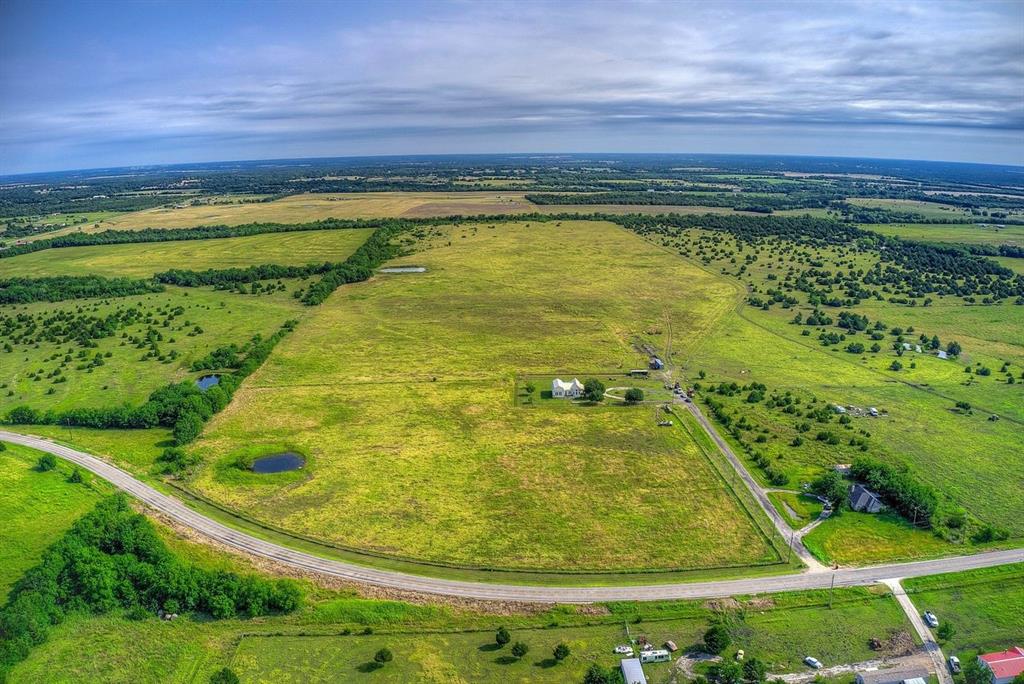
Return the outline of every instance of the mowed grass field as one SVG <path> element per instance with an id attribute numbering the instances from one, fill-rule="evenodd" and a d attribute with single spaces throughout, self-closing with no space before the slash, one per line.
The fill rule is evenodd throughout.
<path id="1" fill-rule="evenodd" d="M 267 336 L 276 331 L 284 321 L 305 315 L 308 311 L 287 292 L 256 296 L 220 292 L 207 288 L 169 288 L 165 292 L 106 300 L 100 299 L 77 302 L 45 303 L 0 307 L 0 312 L 10 316 L 29 314 L 41 321 L 58 310 L 103 318 L 119 310 L 137 309 L 152 317 L 115 331 L 114 336 L 95 339 L 96 346 L 86 349 L 76 342 L 11 343 L 11 352 L 0 351 L 0 415 L 15 406 L 24 404 L 37 408 L 68 409 L 78 407 L 119 406 L 124 403 L 139 403 L 160 385 L 199 375 L 189 371 L 192 361 L 201 358 L 214 349 L 232 343 L 242 345 L 256 334 Z M 165 360 L 143 358 L 149 348 L 138 348 L 121 335 L 145 336 L 151 327 L 164 337 L 157 345 Z M 50 374 L 60 367 L 66 355 L 73 358 L 61 370 L 66 382 L 54 382 Z M 93 359 L 97 353 L 104 357 L 102 365 L 81 369 L 77 367 Z M 165 327 L 162 322 L 179 306 L 180 310 Z M 28 376 L 35 371 L 43 371 L 36 380 Z M 197 326 L 203 331 L 194 335 Z M 77 358 L 84 350 L 85 358 Z"/>
<path id="2" fill-rule="evenodd" d="M 268 263 L 286 265 L 344 261 L 370 236 L 371 228 L 337 230 L 307 231 L 218 239 L 75 247 L 45 250 L 2 260 L 0 266 L 5 277 L 79 276 L 90 275 L 145 277 L 173 268 L 197 270 L 243 267 Z"/>
<path id="3" fill-rule="evenodd" d="M 383 276 L 341 289 L 302 324 L 242 388 L 229 408 L 213 419 L 195 448 L 207 463 L 191 485 L 204 495 L 258 520 L 337 544 L 394 556 L 471 566 L 577 571 L 722 567 L 769 561 L 775 556 L 684 430 L 657 428 L 654 407 L 552 405 L 516 406 L 514 396 L 517 374 L 590 377 L 647 363 L 631 345 L 636 337 L 661 347 L 671 318 L 675 350 L 695 345 L 735 303 L 737 289 L 608 223 L 568 222 L 454 227 L 402 262 L 427 266 L 427 273 Z M 256 475 L 233 466 L 237 457 L 294 449 L 308 456 L 307 471 L 276 476 Z"/>
<path id="4" fill-rule="evenodd" d="M 9 590 L 25 571 L 39 561 L 43 551 L 61 535 L 76 519 L 90 510 L 107 488 L 101 483 L 93 485 L 67 483 L 70 467 L 62 462 L 55 471 L 39 472 L 35 467 L 40 453 L 17 445 L 5 444 L 6 449 L 0 453 L 0 520 L 4 522 L 0 527 L 0 601 L 4 601 Z"/>

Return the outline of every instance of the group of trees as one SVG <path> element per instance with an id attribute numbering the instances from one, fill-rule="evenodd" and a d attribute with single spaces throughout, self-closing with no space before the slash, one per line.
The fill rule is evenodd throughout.
<path id="1" fill-rule="evenodd" d="M 851 475 L 857 481 L 863 483 L 878 494 L 890 506 L 905 518 L 921 526 L 929 527 L 939 503 L 937 495 L 931 487 L 917 481 L 909 471 L 903 470 L 869 457 L 858 457 L 852 462 Z"/>
<path id="2" fill-rule="evenodd" d="M 33 278 L 18 277 L 0 279 L 0 305 L 29 303 L 39 301 L 53 302 L 104 297 L 123 297 L 163 291 L 163 286 L 153 281 L 121 277 L 111 278 L 95 275 L 85 276 L 60 276 Z"/>
<path id="3" fill-rule="evenodd" d="M 273 335 L 265 340 L 256 338 L 251 342 L 245 359 L 239 363 L 233 372 L 222 375 L 218 384 L 201 392 L 193 381 L 168 384 L 155 390 L 144 404 L 134 407 L 128 405 L 110 408 L 76 408 L 63 411 L 40 411 L 27 406 L 18 406 L 11 409 L 5 417 L 6 422 L 14 424 L 50 424 L 96 428 L 139 429 L 160 426 L 170 428 L 178 445 L 190 443 L 199 435 L 205 422 L 228 404 L 234 392 L 244 379 L 258 368 L 269 355 L 276 344 L 296 327 L 297 321 L 289 320 Z"/>
<path id="4" fill-rule="evenodd" d="M 116 495 L 100 500 L 95 509 L 81 518 L 56 542 L 45 551 L 39 564 L 31 569 L 16 583 L 0 613 L 0 682 L 11 667 L 28 655 L 30 649 L 46 640 L 49 629 L 73 612 L 104 613 L 123 608 L 132 618 L 141 619 L 160 610 L 170 613 L 200 612 L 217 619 L 294 611 L 301 602 L 301 591 L 292 580 L 268 580 L 255 576 L 241 576 L 230 572 L 206 570 L 183 563 L 168 550 L 148 519 L 133 511 L 125 495 Z"/>

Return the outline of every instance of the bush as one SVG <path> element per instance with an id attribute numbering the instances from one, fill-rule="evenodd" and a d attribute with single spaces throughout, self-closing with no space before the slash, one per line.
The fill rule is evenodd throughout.
<path id="1" fill-rule="evenodd" d="M 47 472 L 56 468 L 57 460 L 53 454 L 45 453 L 38 458 L 36 469 L 41 472 Z"/>
<path id="2" fill-rule="evenodd" d="M 517 658 L 521 658 L 525 656 L 529 651 L 529 647 L 525 643 L 521 642 L 516 642 L 512 648 L 512 655 Z"/>
<path id="3" fill-rule="evenodd" d="M 555 660 L 560 662 L 566 658 L 570 655 L 570 648 L 567 644 L 563 643 L 559 643 L 553 650 L 553 656 Z"/>
<path id="4" fill-rule="evenodd" d="M 379 665 L 383 665 L 393 660 L 393 654 L 390 649 L 385 647 L 377 651 L 374 656 L 374 662 L 378 663 Z"/>
<path id="5" fill-rule="evenodd" d="M 638 388 L 628 388 L 624 395 L 626 403 L 635 404 L 644 401 L 644 393 L 642 389 Z"/>
<path id="6" fill-rule="evenodd" d="M 703 637 L 705 648 L 709 653 L 716 654 L 720 654 L 728 647 L 731 642 L 731 638 L 727 628 L 721 624 L 713 624 L 705 633 Z"/>
<path id="7" fill-rule="evenodd" d="M 619 673 L 608 669 L 596 663 L 592 663 L 588 668 L 583 678 L 583 684 L 616 684 L 621 681 Z"/>
<path id="8" fill-rule="evenodd" d="M 503 647 L 511 641 L 511 636 L 508 630 L 504 626 L 500 626 L 495 635 L 495 642 L 499 647 Z"/>
<path id="9" fill-rule="evenodd" d="M 228 667 L 224 667 L 213 674 L 210 679 L 210 684 L 239 684 L 239 679 L 236 673 Z"/>

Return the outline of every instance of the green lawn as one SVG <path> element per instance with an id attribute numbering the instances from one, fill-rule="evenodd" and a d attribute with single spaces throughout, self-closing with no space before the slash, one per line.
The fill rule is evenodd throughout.
<path id="1" fill-rule="evenodd" d="M 914 528 L 894 514 L 871 514 L 845 511 L 840 515 L 831 517 L 806 535 L 803 540 L 808 549 L 820 560 L 827 563 L 838 563 L 843 566 L 869 564 L 888 561 L 911 560 L 937 556 L 960 552 L 979 551 L 983 549 L 957 547 L 937 537 L 929 531 Z"/>
<path id="2" fill-rule="evenodd" d="M 47 250 L 4 259 L 2 265 L 5 276 L 37 277 L 58 275 L 75 276 L 94 274 L 112 276 L 146 277 L 155 273 L 175 268 L 197 270 L 243 267 L 259 264 L 303 265 L 309 263 L 342 262 L 364 242 L 371 233 L 371 229 L 347 229 L 264 234 L 233 238 L 76 247 Z"/>
<path id="3" fill-rule="evenodd" d="M 780 492 L 775 491 L 767 493 L 769 498 L 777 509 L 794 529 L 799 529 L 817 519 L 821 512 L 823 507 L 820 501 L 810 496 L 793 492 Z"/>
<path id="4" fill-rule="evenodd" d="M 15 582 L 29 567 L 38 562 L 44 549 L 52 543 L 79 517 L 91 509 L 107 486 L 102 483 L 91 485 L 67 483 L 70 466 L 61 462 L 57 469 L 47 472 L 38 472 L 35 467 L 41 453 L 17 445 L 6 444 L 6 450 L 0 454 L 0 519 L 4 523 L 0 527 L 0 602 Z"/>
<path id="5" fill-rule="evenodd" d="M 1021 645 L 1024 640 L 1024 565 L 1019 564 L 966 572 L 909 579 L 902 584 L 919 610 L 931 610 L 940 620 L 952 624 L 955 631 L 953 637 L 942 645 L 948 653 L 1003 650 L 1010 646 Z"/>

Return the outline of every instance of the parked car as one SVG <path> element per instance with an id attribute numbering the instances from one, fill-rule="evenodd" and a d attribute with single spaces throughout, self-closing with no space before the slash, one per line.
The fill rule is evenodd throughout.
<path id="1" fill-rule="evenodd" d="M 822 664 L 818 659 L 809 656 L 804 659 L 804 663 L 810 667 L 814 669 L 822 669 Z"/>
<path id="2" fill-rule="evenodd" d="M 951 673 L 955 674 L 959 674 L 961 671 L 961 666 L 959 658 L 955 656 L 950 656 L 948 659 L 948 663 Z"/>
<path id="3" fill-rule="evenodd" d="M 614 648 L 614 654 L 628 655 L 631 656 L 635 653 L 632 647 L 628 645 L 619 645 Z"/>
<path id="4" fill-rule="evenodd" d="M 925 611 L 923 615 L 924 620 L 927 625 L 931 628 L 937 628 L 939 624 L 937 617 L 929 611 Z"/>

